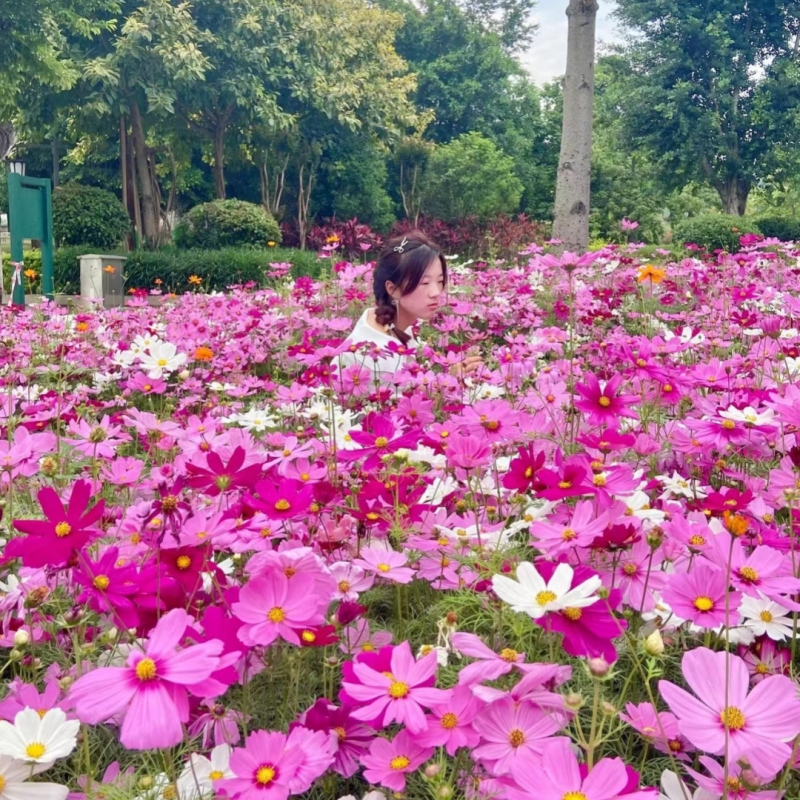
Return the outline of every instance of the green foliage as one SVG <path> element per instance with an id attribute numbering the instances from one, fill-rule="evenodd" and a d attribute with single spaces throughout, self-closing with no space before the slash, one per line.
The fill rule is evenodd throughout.
<path id="1" fill-rule="evenodd" d="M 794 216 L 787 214 L 767 213 L 754 219 L 761 233 L 768 238 L 776 238 L 782 241 L 791 241 L 800 242 L 800 219 Z"/>
<path id="2" fill-rule="evenodd" d="M 740 237 L 749 233 L 760 234 L 759 226 L 752 220 L 745 217 L 716 214 L 709 214 L 682 220 L 674 229 L 674 242 L 686 244 L 693 243 L 704 247 L 711 252 L 718 249 L 736 253 L 740 248 Z"/>
<path id="3" fill-rule="evenodd" d="M 282 239 L 278 223 L 259 205 L 237 200 L 212 201 L 198 206 L 189 211 L 181 220 L 175 230 L 175 242 L 178 247 L 184 249 L 195 248 L 213 250 L 223 248 L 248 246 L 266 248 L 270 241 L 280 243 Z"/>
<path id="4" fill-rule="evenodd" d="M 99 188 L 70 183 L 59 187 L 54 191 L 52 199 L 54 238 L 56 246 L 87 245 L 95 248 L 106 249 L 118 246 L 130 230 L 130 222 L 125 208 L 113 193 Z"/>
<path id="5" fill-rule="evenodd" d="M 505 213 L 513 213 L 518 209 L 524 186 L 515 174 L 513 159 L 500 150 L 492 141 L 478 133 L 469 133 L 435 149 L 431 155 L 424 177 L 422 200 L 422 209 L 426 214 L 450 221 L 470 215 L 485 219 Z"/>

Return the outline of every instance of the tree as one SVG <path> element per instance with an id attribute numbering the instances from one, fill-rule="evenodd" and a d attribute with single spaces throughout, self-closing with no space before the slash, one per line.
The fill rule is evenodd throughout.
<path id="1" fill-rule="evenodd" d="M 595 26 L 598 4 L 593 0 L 570 0 L 567 14 L 569 23 L 568 34 L 567 67 L 564 83 L 564 107 L 561 144 L 556 191 L 553 237 L 561 240 L 563 249 L 582 251 L 588 246 L 590 202 L 593 115 L 595 35 Z"/>
<path id="2" fill-rule="evenodd" d="M 435 149 L 430 157 L 424 179 L 421 208 L 427 214 L 449 220 L 473 215 L 485 219 L 504 213 L 512 213 L 518 210 L 523 187 L 515 173 L 513 160 L 499 149 L 492 141 L 478 133 L 469 133 Z"/>
<path id="3" fill-rule="evenodd" d="M 707 181 L 718 193 L 726 214 L 744 215 L 751 187 L 768 172 L 769 154 L 788 137 L 796 138 L 794 114 L 800 95 L 795 65 L 800 41 L 800 21 L 796 4 L 785 0 L 720 0 L 711 4 L 703 0 L 619 0 L 617 16 L 633 33 L 627 50 L 632 62 L 626 116 L 630 134 L 658 154 L 663 174 L 676 188 L 692 181 Z"/>
<path id="4" fill-rule="evenodd" d="M 532 13 L 537 0 L 458 0 L 459 4 L 470 17 L 478 21 L 489 31 L 498 35 L 505 49 L 509 52 L 518 52 L 529 46 L 537 30 L 537 24 L 532 21 Z"/>

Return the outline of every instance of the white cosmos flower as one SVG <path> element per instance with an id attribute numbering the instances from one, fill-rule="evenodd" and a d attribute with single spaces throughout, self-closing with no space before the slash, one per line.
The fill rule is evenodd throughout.
<path id="1" fill-rule="evenodd" d="M 196 800 L 212 797 L 214 793 L 213 780 L 233 778 L 235 776 L 229 766 L 231 747 L 225 743 L 212 748 L 210 758 L 197 754 L 192 754 L 188 763 L 177 780 L 177 786 L 180 800 Z"/>
<path id="2" fill-rule="evenodd" d="M 665 521 L 666 517 L 665 512 L 655 509 L 650 509 L 650 499 L 644 491 L 637 491 L 629 495 L 619 497 L 626 505 L 633 515 L 645 521 L 648 521 L 655 525 L 660 525 Z"/>
<path id="3" fill-rule="evenodd" d="M 27 782 L 33 775 L 41 772 L 48 768 L 50 764 L 40 765 L 23 762 L 6 755 L 0 755 L 0 800 L 65 800 L 69 792 L 68 787 L 53 783 L 45 782 Z"/>
<path id="4" fill-rule="evenodd" d="M 670 770 L 665 770 L 662 775 L 661 782 L 661 792 L 659 795 L 659 800 L 698 800 L 702 797 L 708 796 L 702 789 L 698 789 L 694 795 L 678 775 Z"/>
<path id="5" fill-rule="evenodd" d="M 148 377 L 152 379 L 161 378 L 165 372 L 169 373 L 178 370 L 187 360 L 186 354 L 177 352 L 177 348 L 173 343 L 163 342 L 149 348 L 148 353 L 139 353 L 139 357 L 143 369 L 148 370 Z"/>
<path id="6" fill-rule="evenodd" d="M 160 345 L 161 341 L 157 334 L 147 334 L 145 335 L 137 335 L 131 343 L 130 346 L 130 351 L 137 355 L 139 355 L 145 352 L 151 348 Z"/>
<path id="7" fill-rule="evenodd" d="M 773 425 L 774 421 L 775 413 L 771 408 L 759 413 L 753 407 L 748 406 L 741 410 L 731 406 L 725 411 L 720 411 L 718 416 L 738 422 L 742 422 L 757 425 Z"/>
<path id="8" fill-rule="evenodd" d="M 78 720 L 68 721 L 64 712 L 59 708 L 49 709 L 41 718 L 37 711 L 31 708 L 26 708 L 16 714 L 13 725 L 7 721 L 0 721 L 0 755 L 7 755 L 25 762 L 33 762 L 39 764 L 50 764 L 70 754 L 75 748 L 77 734 L 80 724 Z"/>
<path id="9" fill-rule="evenodd" d="M 277 426 L 277 421 L 267 410 L 252 408 L 246 412 L 229 416 L 222 421 L 228 424 L 236 424 L 249 431 L 262 432 L 268 428 L 273 428 Z"/>
<path id="10" fill-rule="evenodd" d="M 658 497 L 661 499 L 668 499 L 674 496 L 680 496 L 692 499 L 695 497 L 700 498 L 706 497 L 707 493 L 698 487 L 698 481 L 690 479 L 683 478 L 677 471 L 673 471 L 672 476 L 664 475 L 657 475 L 655 479 L 660 481 L 664 487 L 665 491 Z"/>
<path id="11" fill-rule="evenodd" d="M 757 636 L 765 635 L 776 641 L 782 641 L 791 637 L 793 633 L 793 621 L 787 609 L 759 593 L 759 597 L 744 596 L 739 607 L 739 612 L 744 619 L 744 626 L 749 629 Z"/>
<path id="12" fill-rule="evenodd" d="M 502 575 L 493 575 L 492 584 L 494 592 L 514 610 L 526 613 L 536 620 L 551 611 L 558 611 L 567 608 L 579 608 L 591 605 L 598 600 L 596 593 L 602 584 L 599 576 L 594 576 L 578 586 L 571 588 L 574 572 L 571 566 L 565 563 L 559 564 L 549 581 L 545 582 L 532 563 L 523 561 L 517 568 L 517 581 Z"/>

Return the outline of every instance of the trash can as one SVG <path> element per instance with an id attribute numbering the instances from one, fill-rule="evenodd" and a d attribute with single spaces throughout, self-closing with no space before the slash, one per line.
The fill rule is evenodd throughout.
<path id="1" fill-rule="evenodd" d="M 82 298 L 90 300 L 102 300 L 105 308 L 117 307 L 124 305 L 124 285 L 123 272 L 126 260 L 126 256 L 114 255 L 87 254 L 79 257 L 80 265 L 80 292 Z"/>

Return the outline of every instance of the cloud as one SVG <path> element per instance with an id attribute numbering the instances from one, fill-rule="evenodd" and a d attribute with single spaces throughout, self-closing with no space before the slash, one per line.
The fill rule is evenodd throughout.
<path id="1" fill-rule="evenodd" d="M 564 74 L 566 66 L 568 22 L 566 14 L 568 0 L 539 0 L 534 16 L 539 25 L 537 34 L 529 50 L 520 56 L 520 61 L 537 84 L 541 85 Z M 600 0 L 596 26 L 596 39 L 599 45 L 602 41 L 612 42 L 619 39 L 617 25 L 610 17 L 616 6 L 612 0 Z"/>

